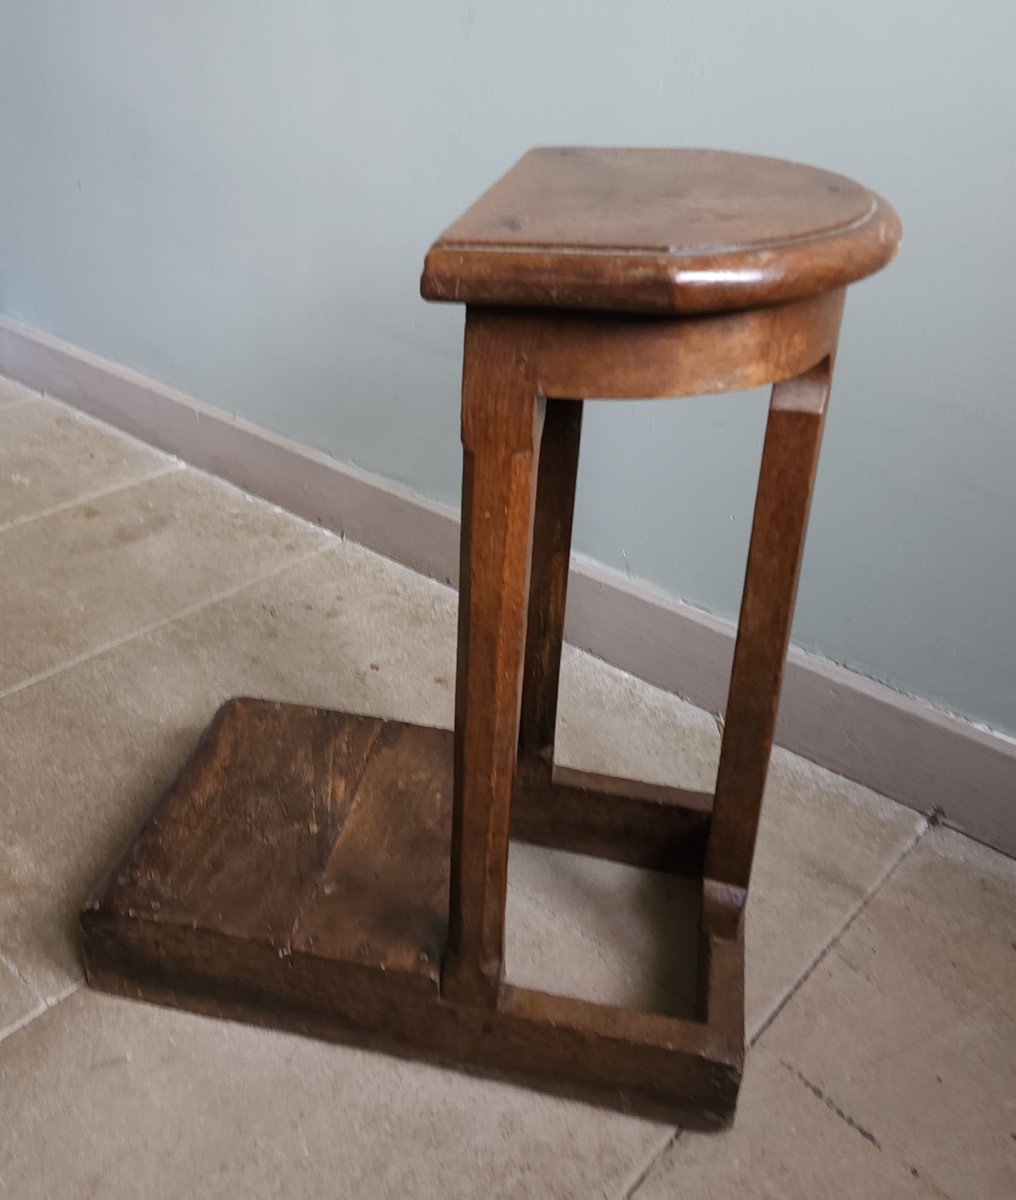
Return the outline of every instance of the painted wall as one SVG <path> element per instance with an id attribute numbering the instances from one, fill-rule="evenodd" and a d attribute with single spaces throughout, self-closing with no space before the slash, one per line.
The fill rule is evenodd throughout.
<path id="1" fill-rule="evenodd" d="M 400 0 L 371 4 L 261 0 L 2 0 L 0 17 L 0 310 L 442 501 L 458 499 L 457 400 L 462 314 L 418 300 L 417 277 L 429 240 L 532 143 L 702 144 L 804 160 L 854 176 L 895 202 L 907 230 L 900 259 L 850 295 L 794 635 L 798 644 L 1007 731 L 1016 733 L 1016 338 L 1016 73 L 1012 69 L 1016 11 L 1010 0 L 860 0 L 844 5 L 801 0 L 648 0 L 627 6 L 604 0 Z M 576 543 L 581 551 L 716 613 L 736 613 L 764 416 L 762 395 L 589 408 L 581 471 Z"/>

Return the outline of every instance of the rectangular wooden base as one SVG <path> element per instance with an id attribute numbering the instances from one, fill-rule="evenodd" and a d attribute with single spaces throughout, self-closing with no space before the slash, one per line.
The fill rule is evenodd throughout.
<path id="1" fill-rule="evenodd" d="M 743 1061 L 743 946 L 740 934 L 732 940 L 703 935 L 703 1020 L 687 1021 L 504 985 L 494 1011 L 457 1006 L 441 996 L 441 970 L 447 926 L 452 778 L 451 732 L 292 705 L 238 698 L 222 707 L 177 778 L 153 808 L 81 917 L 87 974 L 92 986 L 165 1004 L 411 1056 L 698 1128 L 721 1128 L 733 1114 Z M 671 866 L 696 862 L 709 816 L 700 798 L 683 807 L 680 794 L 615 780 L 620 794 L 609 796 L 610 780 L 597 779 L 593 787 L 555 782 L 568 813 L 540 817 L 549 800 L 531 781 L 519 807 L 521 833 L 531 840 L 611 850 L 613 827 L 634 821 L 644 829 L 648 805 L 666 840 Z M 643 858 L 659 855 L 646 843 Z"/>

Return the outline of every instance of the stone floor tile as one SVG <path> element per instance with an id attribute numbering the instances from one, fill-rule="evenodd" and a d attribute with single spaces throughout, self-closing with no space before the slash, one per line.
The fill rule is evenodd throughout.
<path id="1" fill-rule="evenodd" d="M 328 543 L 330 536 L 206 475 L 181 469 L 0 532 L 0 551 L 5 567 L 0 579 L 0 689 L 5 689 L 249 581 Z"/>
<path id="2" fill-rule="evenodd" d="M 276 1200 L 283 1196 L 309 1200 L 405 1200 L 475 1200 L 578 1200 L 618 1194 L 641 1162 L 653 1154 L 668 1134 L 659 1125 L 408 1061 L 163 1009 L 81 990 L 0 1045 L 0 1191 L 22 1200 L 99 1196 L 106 1200 Z"/>
<path id="3" fill-rule="evenodd" d="M 699 888 L 694 880 L 642 870 L 619 863 L 513 842 L 509 865 L 510 887 L 507 910 L 510 934 L 517 896 L 525 896 L 549 917 L 540 961 L 529 960 L 524 973 L 513 957 L 509 939 L 505 971 L 510 982 L 588 999 L 693 1019 L 697 1014 Z M 595 976 L 590 972 L 564 989 L 559 978 L 577 939 L 594 945 L 604 966 Z"/>
<path id="4" fill-rule="evenodd" d="M 925 819 L 915 812 L 779 748 L 773 754 L 765 796 L 746 920 L 746 1027 L 752 1038 L 926 826 Z"/>
<path id="5" fill-rule="evenodd" d="M 719 1134 L 680 1133 L 674 1143 L 659 1157 L 635 1191 L 633 1200 L 883 1200 L 942 1200 L 940 1195 L 913 1175 L 904 1163 L 880 1150 L 869 1133 L 766 1050 L 764 1037 L 761 1045 L 750 1054 L 733 1129 Z"/>
<path id="6" fill-rule="evenodd" d="M 99 492 L 105 492 L 181 467 L 176 460 L 53 401 L 42 398 L 0 410 L 0 528 Z"/>
<path id="7" fill-rule="evenodd" d="M 696 1015 L 697 985 L 697 904 L 691 883 L 610 862 L 518 843 L 511 848 L 506 916 L 505 972 L 509 983 L 598 1002 L 693 1019 Z"/>
<path id="8" fill-rule="evenodd" d="M 719 734 L 715 717 L 674 696 L 585 653 L 566 646 L 563 658 L 556 750 L 561 763 L 591 771 L 710 791 L 714 789 L 719 750 Z"/>
<path id="9" fill-rule="evenodd" d="M 18 971 L 13 961 L 0 951 L 0 1040 L 5 1033 L 39 1007 L 40 998 Z"/>
<path id="10" fill-rule="evenodd" d="M 764 1036 L 771 1053 L 874 1135 L 881 1147 L 951 1200 L 1008 1200 L 1016 1194 L 1016 863 L 951 831 L 936 828 L 927 834 L 855 921 Z"/>

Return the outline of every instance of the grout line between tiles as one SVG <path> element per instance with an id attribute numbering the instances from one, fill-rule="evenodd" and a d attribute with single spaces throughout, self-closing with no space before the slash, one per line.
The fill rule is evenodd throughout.
<path id="1" fill-rule="evenodd" d="M 19 528 L 38 520 L 63 512 L 90 501 L 106 497 L 183 469 L 186 465 L 181 462 L 170 462 L 149 473 L 122 481 L 113 485 L 77 495 L 73 498 L 25 516 L 13 519 L 0 525 L 0 534 Z"/>
<path id="2" fill-rule="evenodd" d="M 673 1146 L 681 1136 L 682 1128 L 676 1128 L 669 1133 L 664 1143 L 648 1157 L 648 1161 L 635 1172 L 630 1182 L 623 1185 L 623 1190 L 616 1195 L 616 1200 L 633 1200 L 637 1191 L 645 1181 L 656 1164 Z"/>
<path id="3" fill-rule="evenodd" d="M 6 1027 L 0 1030 L 0 1044 L 52 1009 L 81 988 L 81 983 L 73 983 L 51 997 L 42 997 L 37 1005 L 25 1015 Z"/>
<path id="4" fill-rule="evenodd" d="M 749 1044 L 754 1045 L 765 1032 L 814 971 L 839 942 L 872 901 L 882 890 L 903 863 L 917 847 L 933 826 L 934 822 L 923 819 L 914 834 L 824 948 L 815 958 L 750 1039 Z M 662 1146 L 650 1155 L 648 1161 L 639 1169 L 634 1178 L 619 1194 L 618 1200 L 632 1200 L 655 1166 L 680 1138 L 683 1129 L 677 1127 Z"/>
<path id="5" fill-rule="evenodd" d="M 0 701 L 29 687 L 49 679 L 90 659 L 111 651 L 196 613 L 203 609 L 229 599 L 292 568 L 300 566 L 333 547 L 332 543 L 327 542 L 305 554 L 286 561 L 271 571 L 256 576 L 221 592 L 213 594 L 194 604 L 122 636 L 97 646 L 83 653 L 0 691 Z"/>
<path id="6" fill-rule="evenodd" d="M 30 991 L 37 1001 L 42 1001 L 43 997 L 24 974 L 13 960 L 0 950 L 0 963 L 10 971 L 20 983 Z"/>
<path id="7" fill-rule="evenodd" d="M 25 397 L 9 402 L 0 402 L 0 413 L 4 413 L 8 411 L 12 411 L 28 404 L 36 403 L 43 398 L 42 393 Z M 0 378 L 7 378 L 6 376 L 0 375 Z"/>
<path id="8" fill-rule="evenodd" d="M 922 818 L 914 835 L 905 845 L 836 933 L 831 938 L 824 948 L 820 951 L 755 1032 L 748 1040 L 749 1045 L 754 1045 L 764 1034 L 813 973 L 840 942 L 856 921 L 896 873 L 899 868 L 933 827 L 935 822 Z"/>

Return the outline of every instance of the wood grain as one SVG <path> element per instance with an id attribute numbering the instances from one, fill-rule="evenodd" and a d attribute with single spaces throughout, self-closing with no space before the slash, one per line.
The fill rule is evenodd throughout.
<path id="1" fill-rule="evenodd" d="M 748 886 L 776 717 L 832 369 L 831 359 L 825 360 L 800 380 L 774 387 L 767 424 L 726 714 L 706 867 L 706 878 L 729 888 L 714 892 L 714 899 L 725 893 L 735 913 L 741 910 Z"/>
<path id="2" fill-rule="evenodd" d="M 518 342 L 482 309 L 468 313 L 462 400 L 463 488 L 455 738 L 455 786 L 452 829 L 449 934 L 441 988 L 448 998 L 492 1009 L 496 1004 L 503 971 L 504 916 L 511 803 L 518 743 L 521 678 L 525 638 L 537 458 L 544 408 L 524 369 L 525 322 Z"/>
<path id="3" fill-rule="evenodd" d="M 622 862 L 654 870 L 686 874 L 701 873 L 711 817 L 712 794 L 554 766 L 549 773 L 541 768 L 529 770 L 520 763 L 512 804 L 511 835 L 520 840 Z"/>
<path id="4" fill-rule="evenodd" d="M 575 493 L 581 431 L 582 401 L 548 399 L 540 448 L 523 679 L 518 754 L 520 776 L 550 780 L 552 767 L 571 544 Z"/>
<path id="5" fill-rule="evenodd" d="M 495 1010 L 447 998 L 438 987 L 448 906 L 452 794 L 452 733 L 309 708 L 242 698 L 221 708 L 182 772 L 149 813 L 124 856 L 81 917 L 86 968 L 91 985 L 197 1011 L 242 1019 L 476 1070 L 591 1101 L 703 1128 L 719 1128 L 732 1114 L 742 1060 L 740 1025 L 684 1020 L 502 985 Z M 738 945 L 726 942 L 716 951 L 723 963 L 741 954 Z M 283 900 L 271 864 L 275 856 L 288 883 Z M 257 901 L 255 882 L 272 893 L 269 905 Z M 338 811 L 342 819 L 317 822 L 315 814 Z M 345 744 L 353 749 L 348 758 L 331 754 Z"/>
<path id="6" fill-rule="evenodd" d="M 292 948 L 328 958 L 375 963 L 385 971 L 427 976 L 437 986 L 447 933 L 451 807 L 452 734 L 448 731 L 385 722 L 373 745 L 369 761 L 357 784 L 355 801 L 293 932 Z"/>
<path id="7" fill-rule="evenodd" d="M 836 349 L 845 293 L 840 289 L 822 295 L 752 310 L 674 318 L 644 315 L 549 311 L 541 314 L 538 339 L 527 355 L 527 369 L 537 389 L 544 395 L 559 397 L 581 396 L 605 399 L 658 399 L 744 390 L 799 376 Z"/>
<path id="8" fill-rule="evenodd" d="M 420 288 L 425 298 L 479 304 L 682 314 L 727 311 L 777 303 L 839 289 L 881 268 L 893 257 L 901 235 L 898 217 L 884 200 L 851 180 L 816 168 L 769 158 L 700 149 L 612 149 L 585 147 L 549 147 L 530 151 L 435 242 L 427 257 Z"/>
<path id="9" fill-rule="evenodd" d="M 239 697 L 222 708 L 174 785 L 137 833 L 128 854 L 100 891 L 99 904 L 115 901 L 119 908 L 146 912 L 152 920 L 175 920 L 184 911 L 192 919 L 215 924 L 221 912 L 230 911 L 232 923 L 224 931 L 258 939 L 285 951 L 289 950 L 294 920 L 307 893 L 316 886 L 347 816 L 361 776 L 383 723 L 377 719 L 274 704 Z M 272 842 L 249 836 L 238 855 L 236 829 L 251 831 L 271 825 Z M 293 745 L 301 747 L 298 755 L 288 753 Z"/>

